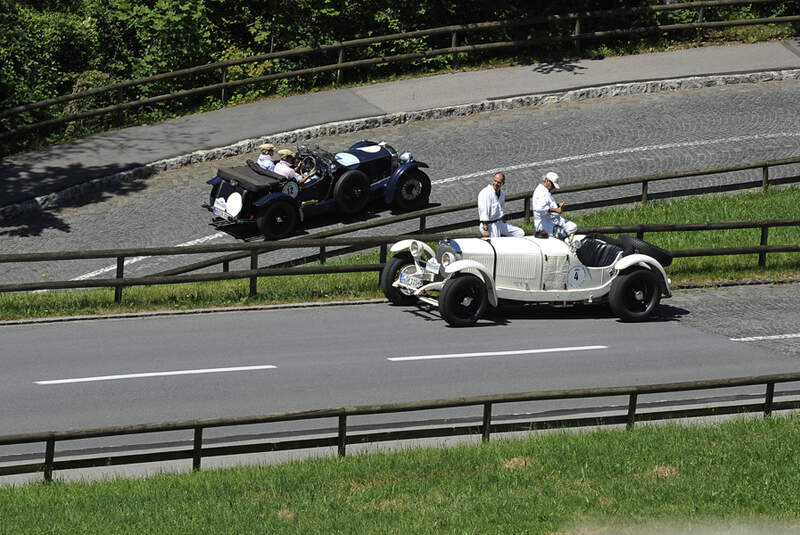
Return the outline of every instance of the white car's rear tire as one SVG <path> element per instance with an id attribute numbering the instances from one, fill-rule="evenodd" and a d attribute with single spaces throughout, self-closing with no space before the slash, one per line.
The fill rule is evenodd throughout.
<path id="1" fill-rule="evenodd" d="M 614 315 L 627 322 L 637 322 L 646 320 L 653 312 L 660 302 L 661 294 L 661 283 L 657 274 L 647 269 L 637 269 L 630 272 L 621 274 L 612 282 L 609 294 L 609 304 Z"/>

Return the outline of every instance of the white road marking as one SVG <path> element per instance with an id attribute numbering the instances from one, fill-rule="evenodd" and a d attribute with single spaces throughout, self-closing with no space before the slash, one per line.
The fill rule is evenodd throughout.
<path id="1" fill-rule="evenodd" d="M 275 365 L 258 365 L 254 366 L 250 366 L 219 368 L 171 371 L 127 374 L 65 379 L 34 381 L 34 384 L 41 385 L 49 385 L 92 382 L 139 378 L 185 375 L 249 371 L 271 369 L 276 369 Z"/>
<path id="2" fill-rule="evenodd" d="M 767 340 L 772 340 L 787 339 L 800 338 L 800 333 L 792 333 L 788 334 L 784 334 L 763 336 L 759 336 L 738 338 L 730 338 L 731 341 L 744 342 L 758 341 Z"/>
<path id="3" fill-rule="evenodd" d="M 779 133 L 747 135 L 716 139 L 674 143 L 634 147 L 569 156 L 496 168 L 438 180 L 432 181 L 433 185 L 448 183 L 488 175 L 492 175 L 498 172 L 505 172 L 529 168 L 610 156 L 660 150 L 701 146 L 725 143 L 771 139 L 785 137 L 800 137 L 800 132 L 783 132 Z"/>
<path id="4" fill-rule="evenodd" d="M 530 354 L 535 354 L 561 352 L 608 349 L 608 346 L 600 345 L 594 346 L 581 346 L 554 348 L 532 349 L 494 352 L 465 353 L 455 354 L 427 355 L 419 356 L 397 357 L 387 357 L 387 360 L 396 362 L 401 361 L 433 360 L 442 359 L 470 358 L 481 357 L 510 356 Z"/>
<path id="5" fill-rule="evenodd" d="M 74 281 L 86 280 L 116 270 L 116 264 L 90 272 L 72 279 Z M 183 243 L 176 245 L 177 247 L 197 245 L 225 236 L 225 234 L 221 232 L 217 233 Z M 124 266 L 128 266 L 134 264 L 151 257 L 147 256 L 141 256 L 139 257 L 133 257 L 129 258 L 124 261 Z"/>

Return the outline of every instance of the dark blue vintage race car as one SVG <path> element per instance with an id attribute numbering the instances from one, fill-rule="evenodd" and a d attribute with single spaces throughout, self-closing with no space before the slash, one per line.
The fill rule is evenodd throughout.
<path id="1" fill-rule="evenodd" d="M 365 210 L 371 199 L 378 199 L 402 211 L 411 211 L 423 208 L 428 204 L 431 187 L 430 178 L 420 169 L 429 167 L 425 163 L 414 160 L 410 152 L 399 154 L 390 145 L 363 140 L 353 145 L 346 151 L 331 153 L 319 148 L 297 147 L 296 157 L 300 164 L 301 174 L 311 173 L 310 177 L 302 184 L 261 168 L 250 160 L 245 166 L 218 169 L 217 176 L 207 183 L 212 186 L 208 204 L 202 205 L 215 215 L 211 223 L 218 227 L 232 224 L 255 223 L 267 240 L 276 240 L 289 236 L 305 218 L 320 212 L 334 211 L 347 215 L 355 215 Z"/>

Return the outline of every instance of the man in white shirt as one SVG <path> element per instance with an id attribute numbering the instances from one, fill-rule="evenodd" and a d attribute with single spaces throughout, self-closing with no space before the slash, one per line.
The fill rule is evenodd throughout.
<path id="1" fill-rule="evenodd" d="M 520 228 L 503 221 L 505 197 L 505 193 L 502 189 L 505 183 L 505 175 L 502 173 L 498 173 L 493 176 L 492 183 L 481 190 L 478 196 L 478 209 L 480 224 L 479 230 L 482 237 L 489 237 L 510 236 L 519 237 L 524 236 L 524 231 Z"/>
<path id="2" fill-rule="evenodd" d="M 549 235 L 553 235 L 553 229 L 555 225 L 561 226 L 569 236 L 577 231 L 577 224 L 567 220 L 560 215 L 563 211 L 564 203 L 557 203 L 554 199 L 551 193 L 553 189 L 561 189 L 558 184 L 559 178 L 558 174 L 551 171 L 544 176 L 542 181 L 535 189 L 532 196 L 532 208 L 534 219 L 534 223 L 536 231 L 544 231 Z"/>
<path id="3" fill-rule="evenodd" d="M 261 154 L 260 154 L 256 163 L 262 168 L 269 171 L 274 171 L 275 165 L 273 158 L 273 154 L 275 149 L 274 145 L 270 143 L 265 143 L 259 147 Z"/>

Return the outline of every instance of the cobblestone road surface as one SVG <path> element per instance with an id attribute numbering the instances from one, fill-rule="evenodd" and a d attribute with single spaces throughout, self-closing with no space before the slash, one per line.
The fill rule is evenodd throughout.
<path id="1" fill-rule="evenodd" d="M 449 204 L 472 201 L 494 169 L 508 169 L 508 193 L 532 190 L 543 171 L 555 169 L 569 185 L 638 175 L 669 172 L 796 156 L 800 133 L 800 114 L 796 114 L 796 103 L 800 101 L 800 81 L 703 88 L 670 93 L 617 97 L 481 114 L 466 117 L 418 122 L 313 140 L 323 147 L 344 147 L 364 137 L 387 140 L 400 150 L 411 150 L 417 158 L 430 164 L 429 173 L 434 183 L 431 199 L 434 203 Z M 177 245 L 212 238 L 209 243 L 232 242 L 236 240 L 209 227 L 209 214 L 199 206 L 208 196 L 206 181 L 214 175 L 216 167 L 238 165 L 253 153 L 220 161 L 199 163 L 124 184 L 81 202 L 0 226 L 0 248 L 7 253 Z M 85 263 L 0 265 L 0 282 L 26 282 L 77 277 L 113 264 L 103 260 Z M 180 258 L 141 261 L 126 268 L 126 275 L 145 275 L 188 260 Z M 566 202 L 638 192 L 638 186 L 600 193 L 592 192 L 561 197 Z M 723 182 L 720 176 L 652 184 L 651 192 L 676 187 L 678 182 L 708 185 Z M 797 174 L 798 166 L 777 171 L 772 176 Z M 368 215 L 369 219 L 390 213 L 385 210 Z M 760 172 L 753 171 L 750 179 L 760 179 Z M 277 254 L 262 263 L 283 259 Z M 464 213 L 458 219 L 475 215 Z M 430 220 L 429 226 L 442 221 Z"/>

